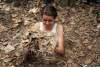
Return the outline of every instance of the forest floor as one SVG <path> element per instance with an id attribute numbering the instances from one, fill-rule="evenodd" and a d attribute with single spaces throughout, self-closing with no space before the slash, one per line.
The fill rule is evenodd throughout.
<path id="1" fill-rule="evenodd" d="M 64 60 L 61 61 L 62 64 L 61 67 L 100 67 L 100 29 L 97 28 L 98 23 L 99 23 L 97 20 L 97 13 L 100 12 L 100 6 L 90 6 L 85 4 L 81 4 L 73 7 L 68 7 L 60 8 L 62 7 L 57 8 L 58 10 L 58 16 L 56 21 L 63 24 L 64 28 L 64 35 L 65 53 Z M 29 8 L 15 7 L 10 4 L 4 3 L 0 3 L 0 67 L 13 67 L 12 65 L 10 66 L 6 66 L 7 64 L 5 63 L 10 63 L 12 59 L 10 58 L 14 57 L 15 59 L 15 55 L 20 57 L 20 53 L 24 53 L 23 50 L 19 50 L 22 48 L 22 49 L 24 48 L 23 45 L 21 47 L 20 44 L 23 44 L 23 42 L 27 42 L 27 40 L 26 36 L 28 32 L 26 32 L 26 29 L 23 29 L 33 24 L 34 26 L 34 23 L 38 22 L 40 19 L 40 15 L 39 10 L 35 12 L 34 13 L 34 8 Z M 33 64 L 29 64 L 29 67 L 49 67 L 49 65 L 48 65 L 42 66 L 44 65 L 40 64 L 34 66 Z M 52 67 L 59 67 L 59 63 L 58 65 L 54 64 L 56 65 Z M 27 65 L 26 67 L 28 67 Z"/>

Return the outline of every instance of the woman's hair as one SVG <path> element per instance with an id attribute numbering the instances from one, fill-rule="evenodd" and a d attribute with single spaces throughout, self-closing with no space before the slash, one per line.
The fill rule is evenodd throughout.
<path id="1" fill-rule="evenodd" d="M 55 19 L 57 16 L 57 12 L 56 8 L 52 5 L 46 5 L 46 6 L 42 8 L 41 15 L 43 16 L 44 15 L 53 16 Z"/>
<path id="2" fill-rule="evenodd" d="M 46 5 L 54 3 L 54 0 L 44 0 L 44 4 L 46 4 Z"/>

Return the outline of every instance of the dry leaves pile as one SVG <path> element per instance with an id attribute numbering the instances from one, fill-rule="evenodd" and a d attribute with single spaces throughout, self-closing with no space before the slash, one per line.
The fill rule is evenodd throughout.
<path id="1" fill-rule="evenodd" d="M 96 26 L 97 25 L 96 16 L 97 15 L 93 14 L 93 9 L 94 11 L 95 7 L 91 7 L 86 5 L 80 5 L 82 6 L 77 6 L 73 8 L 67 7 L 63 9 L 64 8 L 59 9 L 59 15 L 57 19 L 58 22 L 62 22 L 64 26 L 64 30 L 65 34 L 64 33 L 65 41 L 65 55 L 64 60 L 61 61 L 62 64 L 63 63 L 62 67 L 80 67 L 84 65 L 85 64 L 89 66 L 89 67 L 93 67 L 100 66 L 100 30 L 97 29 Z M 30 33 L 27 31 L 29 26 L 37 22 L 40 18 L 39 12 L 37 12 L 34 14 L 35 13 L 31 11 L 35 10 L 33 8 L 27 9 L 28 8 L 15 7 L 10 4 L 8 4 L 3 2 L 1 3 L 0 4 L 0 67 L 10 67 L 16 65 L 18 65 L 23 62 L 24 59 L 25 61 L 25 57 L 28 51 L 29 46 L 30 48 L 31 41 L 29 38 Z M 42 67 L 42 64 L 39 64 L 39 67 Z M 36 40 L 32 40 L 35 42 L 36 44 Z M 30 67 L 34 66 L 32 65 L 30 65 Z M 59 64 L 57 64 L 58 66 L 60 63 Z M 56 67 L 56 65 L 55 66 Z"/>

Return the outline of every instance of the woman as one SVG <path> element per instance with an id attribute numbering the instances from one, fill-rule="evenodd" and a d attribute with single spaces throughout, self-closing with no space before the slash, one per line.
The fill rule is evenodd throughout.
<path id="1" fill-rule="evenodd" d="M 31 27 L 31 28 L 30 32 L 34 33 L 32 34 L 35 35 L 34 32 L 35 32 L 38 37 L 37 37 L 39 40 L 39 44 L 38 42 L 39 46 L 38 44 L 39 48 L 38 52 L 39 50 L 42 54 L 42 58 L 45 58 L 43 60 L 47 62 L 48 61 L 52 62 L 51 63 L 53 62 L 49 60 L 53 59 L 54 60 L 59 59 L 57 58 L 55 59 L 56 56 L 60 56 L 64 55 L 64 38 L 63 34 L 64 36 L 63 27 L 62 25 L 55 22 L 55 20 L 57 16 L 57 11 L 52 5 L 48 5 L 44 7 L 41 12 L 42 18 L 42 22 L 36 23 L 35 26 Z"/>

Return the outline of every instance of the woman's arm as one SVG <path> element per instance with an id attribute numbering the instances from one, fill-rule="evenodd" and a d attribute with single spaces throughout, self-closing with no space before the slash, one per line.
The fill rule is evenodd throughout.
<path id="1" fill-rule="evenodd" d="M 64 55 L 65 50 L 64 47 L 64 34 L 63 27 L 60 23 L 58 26 L 58 44 L 55 50 L 56 53 L 62 55 Z"/>

